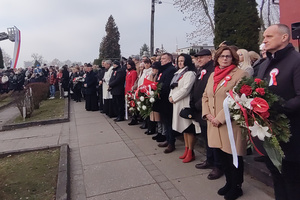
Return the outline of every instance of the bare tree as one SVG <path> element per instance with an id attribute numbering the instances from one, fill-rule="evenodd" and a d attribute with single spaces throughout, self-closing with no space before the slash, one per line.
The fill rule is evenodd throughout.
<path id="1" fill-rule="evenodd" d="M 214 31 L 215 27 L 214 22 L 213 8 L 214 4 L 214 0 L 174 0 L 174 6 L 179 9 L 182 13 L 186 14 L 186 17 L 184 17 L 184 20 L 189 20 L 196 27 L 195 31 L 192 32 L 187 34 L 187 40 L 192 40 L 197 38 L 199 41 L 196 42 L 201 42 L 205 41 L 209 38 L 211 39 L 214 35 Z"/>
<path id="2" fill-rule="evenodd" d="M 195 30 L 191 33 L 187 33 L 187 41 L 196 40 L 196 43 L 201 43 L 208 40 L 208 39 L 212 40 L 214 37 L 215 28 L 214 19 L 214 15 L 213 11 L 214 7 L 214 0 L 173 0 L 174 6 L 180 10 L 185 15 L 184 20 L 190 21 L 195 26 Z M 279 23 L 279 5 L 272 3 L 272 0 L 256 0 L 258 6 L 257 8 L 259 12 L 259 17 L 261 21 L 261 28 L 262 32 L 269 26 L 275 23 Z"/>
<path id="3" fill-rule="evenodd" d="M 2 49 L 3 61 L 4 67 L 9 68 L 11 67 L 12 58 Z"/>
<path id="4" fill-rule="evenodd" d="M 279 23 L 279 16 L 280 18 L 279 9 L 279 5 L 277 4 L 272 3 L 272 1 L 270 0 L 260 0 L 262 1 L 257 1 L 258 5 L 259 15 L 261 22 L 261 29 L 263 32 L 266 28 L 267 27 L 273 24 Z"/>
<path id="5" fill-rule="evenodd" d="M 33 61 L 37 61 L 42 64 L 44 61 L 43 56 L 38 54 L 39 53 L 34 53 L 30 56 L 35 60 Z"/>

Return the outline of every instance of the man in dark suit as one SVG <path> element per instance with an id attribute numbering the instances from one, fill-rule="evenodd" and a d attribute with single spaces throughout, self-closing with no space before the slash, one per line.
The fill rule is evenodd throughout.
<path id="1" fill-rule="evenodd" d="M 204 92 L 208 79 L 212 72 L 214 72 L 214 66 L 212 58 L 211 51 L 207 49 L 203 49 L 195 55 L 195 65 L 197 68 L 197 73 L 196 80 L 193 87 L 191 94 L 190 106 L 195 110 L 195 120 L 200 123 L 201 129 L 201 135 L 203 135 L 206 143 L 206 160 L 201 163 L 194 165 L 198 169 L 203 169 L 212 168 L 212 170 L 207 177 L 208 179 L 212 180 L 220 178 L 223 174 L 221 167 L 221 163 L 220 159 L 218 155 L 218 151 L 214 148 L 210 148 L 207 143 L 207 121 L 202 119 L 202 96 Z"/>
<path id="2" fill-rule="evenodd" d="M 288 26 L 281 24 L 269 26 L 264 33 L 264 38 L 263 43 L 265 43 L 265 48 L 267 52 L 267 58 L 260 67 L 258 74 L 258 78 L 265 79 L 269 84 L 269 89 L 274 93 L 284 99 L 284 105 L 277 105 L 276 108 L 279 112 L 286 114 L 290 121 L 290 130 L 292 135 L 288 143 L 282 143 L 281 146 L 284 152 L 285 156 L 282 162 L 282 169 L 281 174 L 267 156 L 265 162 L 272 175 L 274 183 L 274 187 L 276 200 L 291 200 L 300 199 L 300 118 L 300 55 L 289 42 L 291 34 Z"/>
<path id="3" fill-rule="evenodd" d="M 86 98 L 85 97 L 86 102 L 85 107 L 87 111 L 95 111 L 99 110 L 98 104 L 98 100 L 96 87 L 98 84 L 97 78 L 95 73 L 93 72 L 92 65 L 89 63 L 88 62 L 86 69 L 86 75 L 84 83 L 85 92 Z"/>
<path id="4" fill-rule="evenodd" d="M 169 102 L 170 84 L 176 70 L 172 63 L 173 58 L 172 54 L 168 53 L 164 53 L 161 57 L 161 67 L 159 71 L 158 79 L 158 83 L 161 83 L 162 85 L 160 93 L 160 99 L 158 105 L 161 118 L 162 125 L 166 135 L 167 141 L 163 143 L 158 144 L 159 147 L 167 147 L 164 151 L 164 153 L 170 153 L 174 151 L 175 149 L 175 138 L 174 134 L 172 130 L 172 123 L 173 105 Z"/>
<path id="5" fill-rule="evenodd" d="M 113 66 L 113 70 L 112 75 L 109 82 L 109 91 L 110 89 L 112 96 L 113 94 L 113 103 L 115 110 L 116 115 L 117 113 L 117 117 L 114 121 L 120 122 L 118 121 L 124 121 L 125 111 L 125 83 L 126 71 L 125 71 L 122 69 L 120 64 L 119 61 L 114 61 Z"/>

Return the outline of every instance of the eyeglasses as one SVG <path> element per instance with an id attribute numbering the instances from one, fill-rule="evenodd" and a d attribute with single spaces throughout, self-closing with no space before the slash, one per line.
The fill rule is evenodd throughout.
<path id="1" fill-rule="evenodd" d="M 233 57 L 231 55 L 220 55 L 219 59 L 220 58 L 225 59 L 223 58 L 230 59 Z"/>

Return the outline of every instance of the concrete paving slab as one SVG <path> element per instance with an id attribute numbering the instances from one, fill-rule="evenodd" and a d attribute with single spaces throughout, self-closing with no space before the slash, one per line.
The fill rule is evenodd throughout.
<path id="1" fill-rule="evenodd" d="M 147 130 L 145 129 L 140 129 L 139 126 L 141 125 L 130 126 L 126 124 L 130 121 L 126 121 L 128 122 L 118 122 L 118 124 L 127 135 L 130 139 L 136 139 L 145 138 L 149 138 L 149 136 L 143 133 Z"/>
<path id="2" fill-rule="evenodd" d="M 98 133 L 107 132 L 111 132 L 111 131 L 115 132 L 115 130 L 111 127 L 109 123 L 95 123 L 91 124 L 83 125 L 79 125 L 78 124 L 77 129 L 78 134 L 83 134 L 93 132 Z"/>
<path id="3" fill-rule="evenodd" d="M 59 135 L 56 136 L 44 137 L 29 138 L 19 139 L 19 141 L 15 147 L 15 149 L 22 149 L 38 147 L 49 146 L 53 145 L 57 145 L 59 140 Z"/>
<path id="4" fill-rule="evenodd" d="M 19 141 L 17 140 L 6 140 L 4 141 L 0 141 L 0 152 L 3 152 L 15 150 L 17 148 L 15 148 Z"/>
<path id="5" fill-rule="evenodd" d="M 143 152 L 145 155 L 149 155 L 158 154 L 162 152 L 162 149 L 157 146 L 158 143 L 155 141 L 149 136 L 145 138 L 135 139 L 132 140 Z"/>
<path id="6" fill-rule="evenodd" d="M 149 159 L 167 176 L 169 180 L 185 177 L 193 176 L 201 174 L 207 174 L 211 171 L 209 170 L 199 170 L 194 167 L 197 162 L 194 161 L 189 163 L 182 163 L 182 160 L 178 157 L 182 155 L 184 151 L 183 146 L 181 148 L 179 147 L 173 152 L 169 154 L 160 153 L 160 154 L 153 155 L 149 155 Z M 201 155 L 197 152 L 195 152 L 196 158 Z"/>
<path id="7" fill-rule="evenodd" d="M 147 200 L 170 200 L 157 184 L 150 184 L 152 185 L 148 185 L 129 189 L 107 194 L 97 196 L 89 198 L 87 199 L 90 200 L 138 200 L 142 200 L 140 199 Z"/>
<path id="8" fill-rule="evenodd" d="M 110 131 L 100 133 L 88 132 L 80 134 L 80 133 L 78 134 L 79 146 L 82 147 L 93 145 L 103 144 L 117 142 L 122 140 L 119 135 L 117 135 L 114 131 L 110 130 Z"/>
<path id="9" fill-rule="evenodd" d="M 82 125 L 97 124 L 101 121 L 99 118 L 100 117 L 96 115 L 93 117 L 89 116 L 91 117 L 80 118 L 76 118 L 76 124 L 77 126 Z"/>
<path id="10" fill-rule="evenodd" d="M 126 145 L 122 142 L 113 142 L 115 143 L 110 143 L 106 144 L 83 147 L 82 147 L 80 151 L 82 159 L 82 163 L 85 167 L 85 165 L 90 165 L 100 163 L 117 160 L 134 157 L 134 155 Z"/>
<path id="11" fill-rule="evenodd" d="M 150 184 L 155 182 L 147 171 L 139 161 L 135 158 L 131 158 L 127 159 L 121 160 L 86 166 L 84 168 L 84 175 L 87 197 L 92 197 L 98 195 L 136 187 Z"/>

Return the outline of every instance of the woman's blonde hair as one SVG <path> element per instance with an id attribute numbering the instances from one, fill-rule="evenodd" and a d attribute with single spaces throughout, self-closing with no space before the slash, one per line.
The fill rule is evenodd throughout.
<path id="1" fill-rule="evenodd" d="M 249 53 L 246 49 L 238 49 L 237 53 L 240 54 L 242 54 L 244 58 L 244 61 L 240 62 L 239 65 L 240 68 L 245 70 L 246 68 L 251 67 L 251 61 Z"/>

